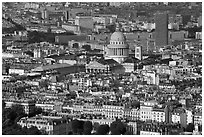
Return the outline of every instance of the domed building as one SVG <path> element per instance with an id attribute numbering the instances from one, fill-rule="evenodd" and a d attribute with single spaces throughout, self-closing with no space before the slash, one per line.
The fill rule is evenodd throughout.
<path id="1" fill-rule="evenodd" d="M 117 31 L 112 34 L 110 38 L 110 42 L 107 46 L 105 50 L 105 59 L 113 59 L 119 63 L 123 63 L 125 59 L 129 57 L 129 47 L 127 43 L 126 44 L 126 39 L 123 33 L 117 30 Z"/>

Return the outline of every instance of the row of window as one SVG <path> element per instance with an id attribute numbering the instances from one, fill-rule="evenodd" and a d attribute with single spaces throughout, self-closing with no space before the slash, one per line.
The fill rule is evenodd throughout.
<path id="1" fill-rule="evenodd" d="M 124 108 L 116 106 L 104 106 L 104 108 L 117 109 L 124 109 Z"/>
<path id="2" fill-rule="evenodd" d="M 155 114 L 160 115 L 165 115 L 165 113 L 164 112 L 160 113 L 162 112 L 149 112 L 141 111 L 141 114 L 152 114 L 157 115 Z"/>
<path id="3" fill-rule="evenodd" d="M 124 42 L 110 42 L 110 44 L 124 44 Z"/>
<path id="4" fill-rule="evenodd" d="M 124 53 L 124 49 L 113 49 L 113 55 L 124 55 L 125 51 Z"/>
<path id="5" fill-rule="evenodd" d="M 160 115 L 153 115 L 153 117 L 161 117 L 162 119 L 163 115 L 158 116 Z"/>
<path id="6" fill-rule="evenodd" d="M 143 118 L 146 119 L 151 119 L 151 117 L 149 116 L 141 116 L 142 120 Z"/>

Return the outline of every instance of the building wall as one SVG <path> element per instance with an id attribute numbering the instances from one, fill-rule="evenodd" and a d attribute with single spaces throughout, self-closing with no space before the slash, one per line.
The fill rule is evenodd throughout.
<path id="1" fill-rule="evenodd" d="M 134 72 L 135 68 L 135 67 L 134 63 L 124 63 L 122 64 L 125 69 L 125 72 Z"/>
<path id="2" fill-rule="evenodd" d="M 165 112 L 155 111 L 153 109 L 152 114 L 152 120 L 154 121 L 161 122 L 165 122 Z"/>
<path id="3" fill-rule="evenodd" d="M 44 104 L 36 103 L 36 107 L 42 108 L 43 111 L 50 111 L 54 110 L 54 104 Z"/>
<path id="4" fill-rule="evenodd" d="M 133 134 L 134 135 L 138 134 L 137 133 L 137 123 L 135 122 L 129 122 L 128 124 L 128 128 Z"/>
<path id="5" fill-rule="evenodd" d="M 93 21 L 98 23 L 106 25 L 110 23 L 110 19 L 106 17 L 93 17 Z"/>
<path id="6" fill-rule="evenodd" d="M 136 46 L 135 49 L 135 58 L 140 59 L 138 60 L 142 60 L 142 46 Z"/>
<path id="7" fill-rule="evenodd" d="M 202 125 L 202 115 L 196 115 L 198 114 L 194 115 L 193 122 L 194 120 L 194 126 L 195 124 Z"/>
<path id="8" fill-rule="evenodd" d="M 5 106 L 9 108 L 10 107 L 12 107 L 12 105 L 19 105 L 23 107 L 25 114 L 29 114 L 33 112 L 35 107 L 35 103 L 33 102 L 21 102 L 9 101 L 5 101 Z"/>
<path id="9" fill-rule="evenodd" d="M 202 39 L 202 32 L 196 32 L 195 39 Z"/>
<path id="10" fill-rule="evenodd" d="M 199 17 L 197 23 L 198 21 L 198 27 L 201 27 L 202 25 L 202 16 Z"/>
<path id="11" fill-rule="evenodd" d="M 75 25 L 77 25 L 81 27 L 86 28 L 93 29 L 93 20 L 91 16 L 90 17 L 88 16 L 79 17 L 77 16 L 75 20 Z"/>
<path id="12" fill-rule="evenodd" d="M 79 26 L 75 25 L 63 24 L 62 23 L 62 28 L 68 31 L 71 31 L 75 33 L 76 34 L 78 34 L 80 30 Z"/>
<path id="13" fill-rule="evenodd" d="M 172 32 L 173 31 L 169 32 L 169 44 L 170 44 L 174 41 L 179 40 L 177 41 L 181 41 L 188 37 L 188 32 L 186 31 L 178 31 Z"/>
<path id="14" fill-rule="evenodd" d="M 160 132 L 156 132 L 146 131 L 140 131 L 140 135 L 161 135 L 161 133 Z"/>
<path id="15" fill-rule="evenodd" d="M 172 120 L 170 120 L 174 123 L 180 123 L 180 115 L 178 114 L 172 114 Z"/>
<path id="16" fill-rule="evenodd" d="M 58 61 L 60 62 L 58 63 L 66 63 L 72 65 L 76 64 L 78 62 L 75 60 L 66 60 L 62 59 Z"/>
<path id="17" fill-rule="evenodd" d="M 155 33 L 156 37 L 155 35 L 155 43 L 157 48 L 159 48 L 163 46 L 166 46 L 168 43 L 168 14 L 166 13 L 158 13 L 160 14 L 156 14 L 155 19 L 156 26 Z"/>
<path id="18" fill-rule="evenodd" d="M 124 107 L 123 106 L 119 106 L 107 105 L 103 105 L 104 113 L 105 116 L 111 119 L 115 119 L 116 117 L 121 118 L 123 117 L 124 111 Z"/>
<path id="19" fill-rule="evenodd" d="M 153 119 L 152 118 L 152 108 L 154 107 L 150 106 L 140 106 L 140 120 L 145 121 Z"/>
<path id="20" fill-rule="evenodd" d="M 13 68 L 12 70 L 10 67 L 9 72 L 9 74 L 24 74 L 25 72 L 25 70 L 23 69 L 17 69 Z"/>

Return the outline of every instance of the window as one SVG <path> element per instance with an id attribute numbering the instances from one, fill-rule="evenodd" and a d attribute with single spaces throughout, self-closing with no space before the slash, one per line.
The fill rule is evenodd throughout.
<path id="1" fill-rule="evenodd" d="M 169 37 L 170 37 L 171 40 L 172 38 L 172 34 L 171 33 Z"/>

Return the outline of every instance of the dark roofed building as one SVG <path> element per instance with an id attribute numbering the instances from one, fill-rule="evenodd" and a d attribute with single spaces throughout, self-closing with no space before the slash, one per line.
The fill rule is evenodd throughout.
<path id="1" fill-rule="evenodd" d="M 110 72 L 116 73 L 120 72 L 123 72 L 124 69 L 122 65 L 121 65 L 116 61 L 112 59 L 106 59 L 108 60 L 102 59 L 98 59 L 100 60 L 90 62 L 90 63 L 86 65 L 86 72 L 93 72 L 97 73 L 101 72 L 99 73 L 103 72 L 101 73 Z"/>
<path id="2" fill-rule="evenodd" d="M 133 72 L 138 68 L 140 61 L 140 60 L 134 57 L 128 57 L 124 62 L 123 64 L 122 64 L 125 69 L 125 72 Z"/>
<path id="3" fill-rule="evenodd" d="M 129 57 L 123 62 L 126 63 L 139 63 L 140 61 L 140 60 L 134 57 Z"/>
<path id="4" fill-rule="evenodd" d="M 108 59 L 104 60 L 105 59 L 101 59 L 97 61 L 105 65 L 109 65 L 111 68 L 111 66 L 115 66 L 119 64 L 118 62 L 112 59 Z"/>
<path id="5" fill-rule="evenodd" d="M 60 35 L 55 37 L 55 42 L 59 44 L 68 44 L 68 42 L 73 40 L 76 41 L 83 41 L 87 40 L 87 35 Z"/>
<path id="6" fill-rule="evenodd" d="M 83 65 L 71 65 L 66 63 L 62 63 L 60 64 L 56 64 L 48 65 L 40 66 L 34 69 L 31 70 L 34 72 L 40 72 L 44 73 L 42 72 L 47 73 L 45 72 L 50 73 L 48 72 L 52 73 L 67 74 L 73 73 L 84 72 L 85 70 L 85 66 Z"/>
<path id="7" fill-rule="evenodd" d="M 174 60 L 172 58 L 168 58 L 166 59 L 162 59 L 160 62 L 160 64 L 165 64 L 169 65 L 169 62 Z"/>
<path id="8" fill-rule="evenodd" d="M 73 55 L 62 54 L 60 55 L 52 55 L 47 57 L 50 58 L 51 58 L 57 61 L 61 59 L 67 60 L 65 59 L 71 60 L 75 60 L 77 57 L 76 53 L 75 55 Z"/>

